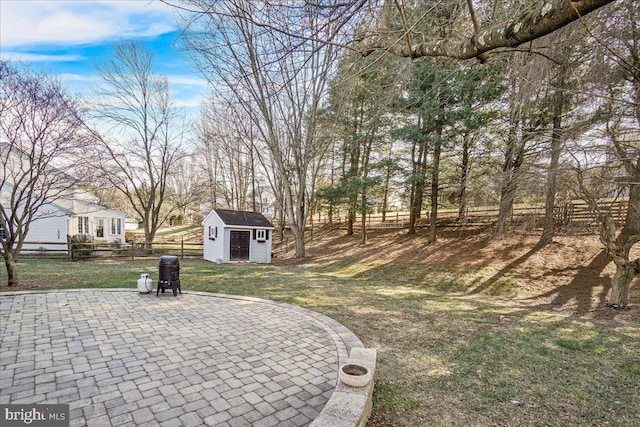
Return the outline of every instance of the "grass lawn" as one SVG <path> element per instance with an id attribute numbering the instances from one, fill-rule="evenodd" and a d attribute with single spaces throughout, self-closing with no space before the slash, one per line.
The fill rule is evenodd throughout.
<path id="1" fill-rule="evenodd" d="M 265 266 L 251 265 L 218 265 L 200 260 L 181 260 L 182 289 L 252 296 L 295 304 L 328 315 L 348 327 L 368 346 L 378 348 L 374 409 L 369 426 L 640 426 L 640 321 L 637 306 L 621 321 L 616 314 L 575 314 L 481 293 L 463 292 L 473 283 L 495 275 L 497 283 L 509 286 L 515 279 L 507 273 L 496 274 L 490 265 L 463 268 L 397 265 L 348 260 L 300 265 L 295 263 Z M 148 273 L 157 280 L 157 259 L 68 262 L 63 260 L 23 260 L 18 264 L 22 285 L 43 288 L 135 287 L 140 273 Z M 6 291 L 6 272 L 2 271 L 0 291 Z M 511 321 L 500 320 L 502 314 Z"/>

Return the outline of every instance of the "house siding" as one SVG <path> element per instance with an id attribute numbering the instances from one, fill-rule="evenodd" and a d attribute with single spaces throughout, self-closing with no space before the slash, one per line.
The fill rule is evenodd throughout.
<path id="1" fill-rule="evenodd" d="M 49 251 L 59 251 L 67 253 L 67 232 L 69 221 L 69 217 L 65 214 L 61 212 L 59 214 L 45 218 L 37 219 L 31 222 L 23 247 L 22 252 L 27 253 L 37 251 L 40 249 L 45 249 Z"/>

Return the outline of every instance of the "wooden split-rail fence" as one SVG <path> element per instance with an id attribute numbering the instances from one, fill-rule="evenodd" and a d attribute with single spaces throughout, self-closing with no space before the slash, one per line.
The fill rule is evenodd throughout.
<path id="1" fill-rule="evenodd" d="M 64 242 L 42 242 L 34 241 L 26 242 L 21 254 L 25 256 L 67 258 L 74 260 L 102 257 L 149 257 L 161 255 L 173 255 L 181 257 L 201 257 L 203 252 L 203 244 L 200 240 L 202 233 L 192 232 L 187 236 L 181 236 L 177 238 L 165 238 L 148 245 L 141 241 L 132 240 L 125 243 L 110 243 L 98 242 L 76 243 L 70 241 Z M 591 228 L 596 225 L 597 219 L 594 213 L 611 215 L 618 226 L 622 226 L 626 218 L 627 200 L 597 202 L 596 209 L 592 209 L 584 202 L 569 202 L 554 208 L 554 221 L 557 227 Z M 458 212 L 453 210 L 441 210 L 438 214 L 437 227 L 485 227 L 494 225 L 498 217 L 498 209 L 469 209 L 461 220 L 458 216 Z M 542 226 L 544 219 L 544 207 L 514 207 L 509 218 L 509 224 L 514 227 L 533 229 Z M 366 218 L 366 229 L 400 229 L 407 228 L 409 223 L 409 212 L 394 212 L 385 214 L 368 214 Z M 346 217 L 336 217 L 331 221 L 326 217 L 314 215 L 307 223 L 307 229 L 312 233 L 324 230 L 347 227 Z M 426 211 L 416 223 L 417 227 L 429 227 L 429 215 Z M 360 227 L 362 217 L 356 217 L 354 228 Z"/>
<path id="2" fill-rule="evenodd" d="M 596 204 L 595 209 L 591 208 L 584 202 L 568 202 L 554 208 L 554 222 L 557 227 L 565 227 L 588 228 L 596 225 L 598 214 L 606 214 L 611 216 L 618 226 L 622 226 L 626 218 L 628 200 L 619 200 L 615 201 L 601 201 Z M 437 227 L 485 227 L 494 225 L 497 221 L 499 212 L 497 208 L 473 208 L 466 211 L 461 218 L 457 210 L 443 209 L 438 212 Z M 537 228 L 543 225 L 545 213 L 544 207 L 514 207 L 509 215 L 508 223 L 513 226 L 529 229 Z M 389 212 L 384 215 L 380 214 L 367 214 L 365 222 L 367 229 L 375 229 L 408 228 L 410 217 L 409 212 Z M 315 215 L 312 220 L 307 222 L 307 228 L 332 226 L 336 228 L 347 228 L 347 218 L 343 216 L 334 217 L 331 221 L 326 216 Z M 430 212 L 422 212 L 420 217 L 416 222 L 416 227 L 428 227 L 430 222 Z M 363 218 L 358 215 L 353 224 L 354 228 L 360 227 Z"/>

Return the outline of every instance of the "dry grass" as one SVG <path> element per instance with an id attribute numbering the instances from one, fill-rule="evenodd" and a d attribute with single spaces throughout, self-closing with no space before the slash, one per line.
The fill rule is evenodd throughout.
<path id="1" fill-rule="evenodd" d="M 357 237 L 330 234 L 309 243 L 307 259 L 293 260 L 281 250 L 274 266 L 218 265 L 198 260 L 182 260 L 181 278 L 185 289 L 248 295 L 288 302 L 327 314 L 352 329 L 366 345 L 379 350 L 374 409 L 369 426 L 543 426 L 640 426 L 640 293 L 636 284 L 632 288 L 630 310 L 616 311 L 602 307 L 613 270 L 594 236 L 564 236 L 543 250 L 531 251 L 536 238 L 516 235 L 493 241 L 487 233 L 445 233 L 435 245 L 424 246 L 425 236 L 408 237 L 396 231 L 373 232 L 369 244 L 360 247 Z M 53 287 L 134 286 L 140 272 L 156 272 L 156 259 L 103 263 L 98 262 L 30 261 L 19 264 L 25 285 Z"/>

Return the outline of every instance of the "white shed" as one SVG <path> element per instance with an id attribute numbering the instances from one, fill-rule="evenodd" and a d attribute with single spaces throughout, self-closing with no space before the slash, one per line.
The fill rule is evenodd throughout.
<path id="1" fill-rule="evenodd" d="M 262 214 L 255 212 L 215 209 L 208 214 L 203 222 L 204 229 L 203 236 L 203 256 L 205 260 L 222 263 L 245 261 L 260 263 L 271 263 L 272 237 L 274 226 Z"/>

